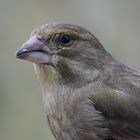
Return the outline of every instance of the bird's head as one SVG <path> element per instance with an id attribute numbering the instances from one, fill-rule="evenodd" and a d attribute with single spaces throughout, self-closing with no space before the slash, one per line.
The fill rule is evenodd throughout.
<path id="1" fill-rule="evenodd" d="M 53 23 L 55 24 L 48 24 L 41 26 L 37 28 L 32 32 L 30 37 L 29 40 L 24 43 L 21 48 L 18 49 L 16 53 L 16 57 L 22 59 L 30 61 L 34 63 L 36 71 L 42 81 L 47 81 L 48 83 L 54 81 L 59 81 L 59 83 L 66 84 L 82 86 L 82 85 L 94 80 L 98 74 L 98 71 L 102 66 L 103 61 L 106 55 L 106 52 L 100 43 L 96 38 L 95 36 L 85 29 L 79 26 L 72 25 L 68 24 L 59 24 Z"/>

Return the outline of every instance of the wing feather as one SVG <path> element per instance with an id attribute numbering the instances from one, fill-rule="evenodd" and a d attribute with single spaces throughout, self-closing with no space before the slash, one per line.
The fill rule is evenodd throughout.
<path id="1" fill-rule="evenodd" d="M 89 98 L 94 104 L 94 106 L 96 110 L 101 112 L 105 119 L 105 122 L 111 134 L 117 138 L 124 138 L 128 140 L 136 140 L 140 139 L 140 109 L 139 111 L 140 105 L 140 99 L 130 95 L 122 91 L 117 90 L 108 88 L 104 88 L 103 87 L 104 91 L 95 91 L 91 93 Z"/>

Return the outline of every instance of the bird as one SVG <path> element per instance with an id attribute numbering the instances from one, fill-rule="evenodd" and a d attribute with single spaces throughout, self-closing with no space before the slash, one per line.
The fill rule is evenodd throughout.
<path id="1" fill-rule="evenodd" d="M 106 50 L 97 38 L 89 31 L 86 28 L 76 25 L 64 23 L 47 23 L 47 24 L 36 27 L 32 32 L 29 38 L 16 52 L 16 57 L 20 59 L 32 62 L 34 65 L 35 72 L 40 82 L 42 90 L 43 100 L 43 107 L 49 127 L 56 140 L 140 140 L 140 71 L 129 67 L 119 61 L 108 52 Z"/>

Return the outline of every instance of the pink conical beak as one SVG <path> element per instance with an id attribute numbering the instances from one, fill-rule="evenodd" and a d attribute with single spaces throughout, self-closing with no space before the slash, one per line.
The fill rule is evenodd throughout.
<path id="1" fill-rule="evenodd" d="M 16 56 L 17 58 L 22 59 L 33 62 L 34 63 L 49 63 L 50 57 L 50 56 L 45 49 L 47 47 L 43 41 L 41 41 L 41 37 L 37 35 L 35 35 L 33 36 L 22 45 L 16 52 Z"/>

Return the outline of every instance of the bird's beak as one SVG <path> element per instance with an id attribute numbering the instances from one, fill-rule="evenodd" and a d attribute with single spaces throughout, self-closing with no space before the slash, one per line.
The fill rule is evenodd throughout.
<path id="1" fill-rule="evenodd" d="M 41 41 L 41 37 L 36 35 L 33 36 L 22 45 L 16 52 L 16 58 L 22 59 L 33 62 L 34 63 L 47 63 L 45 64 L 49 63 L 50 59 L 50 56 L 45 49 L 47 46 L 46 47 L 45 42 Z"/>

